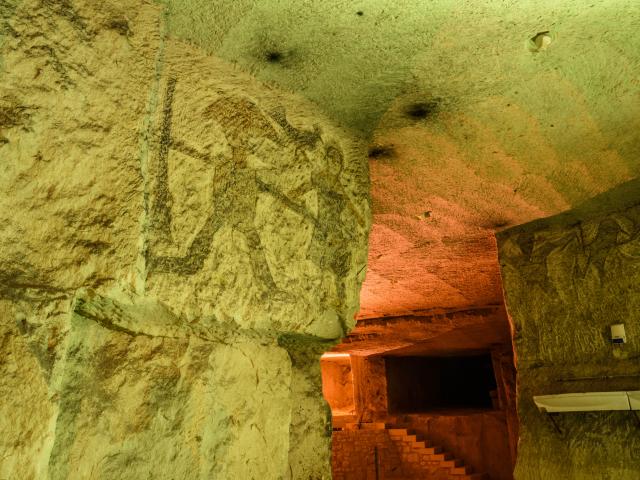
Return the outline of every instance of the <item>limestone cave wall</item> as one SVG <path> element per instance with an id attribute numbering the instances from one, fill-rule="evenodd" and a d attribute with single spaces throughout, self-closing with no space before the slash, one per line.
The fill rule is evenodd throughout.
<path id="1" fill-rule="evenodd" d="M 10 0 L 0 3 L 0 426 L 0 478 L 33 479 L 330 478 L 330 424 L 321 391 L 319 356 L 353 325 L 365 264 L 369 224 L 368 181 L 364 149 L 348 132 L 332 125 L 304 100 L 261 84 L 224 62 L 166 34 L 164 11 L 160 5 L 145 1 L 73 1 Z"/>
<path id="2" fill-rule="evenodd" d="M 640 474 L 640 436 L 637 424 L 629 412 L 603 412 L 560 415 L 557 419 L 559 432 L 555 431 L 551 422 L 534 405 L 532 395 L 558 393 L 640 389 L 640 182 L 634 180 L 599 196 L 569 212 L 507 230 L 498 235 L 501 267 L 508 309 L 513 322 L 515 353 L 517 357 L 520 436 L 516 474 L 518 480 L 536 480 L 542 478 L 582 479 L 589 478 L 625 480 L 637 479 Z M 609 326 L 618 323 L 625 323 L 629 343 L 619 347 L 611 345 Z"/>
<path id="3" fill-rule="evenodd" d="M 331 408 L 333 418 L 337 415 L 353 415 L 355 411 L 353 374 L 350 357 L 348 355 L 325 358 L 321 358 L 321 365 L 323 396 Z"/>

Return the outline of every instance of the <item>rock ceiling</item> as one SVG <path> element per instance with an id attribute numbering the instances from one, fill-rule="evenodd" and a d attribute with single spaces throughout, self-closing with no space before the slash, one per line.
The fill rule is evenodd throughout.
<path id="1" fill-rule="evenodd" d="M 261 80 L 298 93 L 317 103 L 338 123 L 369 146 L 374 223 L 371 235 L 368 272 L 361 298 L 361 318 L 407 314 L 424 310 L 493 305 L 502 299 L 494 236 L 495 231 L 565 210 L 640 174 L 640 26 L 640 4 L 635 0 L 521 0 L 423 1 L 415 0 L 323 1 L 168 0 L 168 33 L 192 42 L 252 73 Z"/>

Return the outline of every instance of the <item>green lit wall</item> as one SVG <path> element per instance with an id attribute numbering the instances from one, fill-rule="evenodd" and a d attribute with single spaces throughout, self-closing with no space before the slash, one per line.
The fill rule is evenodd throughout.
<path id="1" fill-rule="evenodd" d="M 517 480 L 552 479 L 636 479 L 640 470 L 640 440 L 637 423 L 630 412 L 562 413 L 556 420 L 562 432 L 556 432 L 548 418 L 534 406 L 532 395 L 597 391 L 636 390 L 640 388 L 640 188 L 640 182 L 632 181 L 593 199 L 571 212 L 506 230 L 499 235 L 500 260 L 508 309 L 514 324 L 514 342 L 518 374 L 518 409 L 520 420 L 520 437 L 516 475 Z M 610 339 L 610 325 L 624 322 L 629 342 L 622 346 L 613 346 Z"/>

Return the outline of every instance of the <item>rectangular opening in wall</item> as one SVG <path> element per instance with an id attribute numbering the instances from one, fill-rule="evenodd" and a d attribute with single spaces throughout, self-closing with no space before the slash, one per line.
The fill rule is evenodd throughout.
<path id="1" fill-rule="evenodd" d="M 330 407 L 334 417 L 342 415 L 351 415 L 355 413 L 353 375 L 350 356 L 348 354 L 332 353 L 326 353 L 321 358 L 320 363 L 321 367 L 323 395 Z"/>
<path id="2" fill-rule="evenodd" d="M 494 404 L 492 399 L 496 393 L 496 382 L 490 354 L 479 355 L 436 357 L 385 357 L 389 413 L 413 413 L 437 410 L 451 410 L 468 409 L 477 410 L 492 409 Z"/>

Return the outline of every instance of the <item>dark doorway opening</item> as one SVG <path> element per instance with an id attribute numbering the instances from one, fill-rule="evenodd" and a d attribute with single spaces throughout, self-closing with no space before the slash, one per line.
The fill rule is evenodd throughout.
<path id="1" fill-rule="evenodd" d="M 495 397 L 496 383 L 491 357 L 488 353 L 481 355 L 436 357 L 385 357 L 389 413 L 413 413 L 437 410 L 482 409 L 492 409 L 494 404 L 492 397 Z"/>

